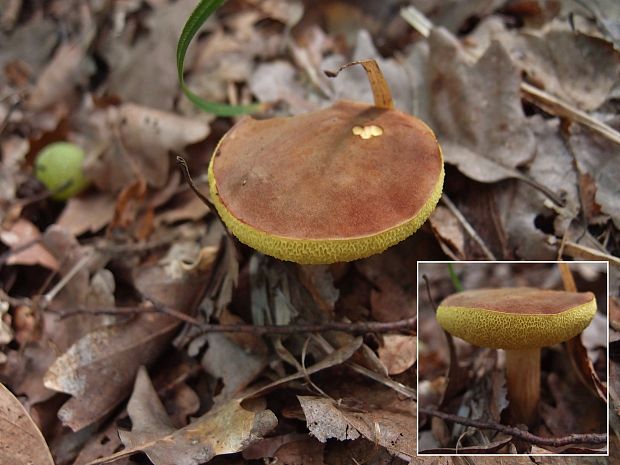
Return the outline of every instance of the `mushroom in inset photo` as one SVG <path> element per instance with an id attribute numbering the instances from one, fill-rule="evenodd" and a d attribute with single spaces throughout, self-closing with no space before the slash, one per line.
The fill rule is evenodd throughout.
<path id="1" fill-rule="evenodd" d="M 532 453 L 533 448 L 546 453 L 603 453 L 607 442 L 607 410 L 605 384 L 607 377 L 607 338 L 606 327 L 607 265 L 602 263 L 562 264 L 564 276 L 556 263 L 419 263 L 418 276 L 427 278 L 429 291 L 419 285 L 418 328 L 418 399 L 419 453 Z M 584 292 L 562 290 L 563 286 L 573 287 L 572 280 L 565 278 L 574 275 L 577 289 Z M 582 344 L 581 333 L 588 330 L 587 347 Z"/>

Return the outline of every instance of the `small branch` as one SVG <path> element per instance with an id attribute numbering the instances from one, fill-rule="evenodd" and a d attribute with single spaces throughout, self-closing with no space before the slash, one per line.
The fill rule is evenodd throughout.
<path id="1" fill-rule="evenodd" d="M 329 322 L 318 324 L 263 325 L 229 324 L 226 325 L 214 324 L 201 324 L 200 329 L 204 332 L 246 332 L 259 335 L 268 334 L 282 334 L 280 335 L 333 331 L 340 331 L 355 334 L 361 334 L 373 332 L 380 333 L 384 333 L 408 330 L 415 331 L 417 320 L 417 316 L 412 318 L 390 322 L 358 322 L 354 323 L 338 322 Z"/>
<path id="2" fill-rule="evenodd" d="M 61 320 L 79 315 L 135 315 L 143 313 L 160 313 L 160 309 L 138 306 L 134 307 L 99 307 L 95 308 L 79 307 L 61 312 L 48 309 L 50 311 L 58 314 L 59 319 Z"/>
<path id="3" fill-rule="evenodd" d="M 486 245 L 482 239 L 471 225 L 446 194 L 444 193 L 441 200 L 448 208 L 461 224 L 466 231 L 469 235 L 478 245 L 482 251 L 485 255 L 487 259 L 494 261 L 498 260 Z"/>
<path id="4" fill-rule="evenodd" d="M 586 434 L 573 434 L 562 437 L 541 437 L 521 429 L 504 425 L 494 422 L 487 422 L 454 415 L 423 407 L 419 407 L 418 412 L 440 418 L 447 421 L 481 429 L 491 429 L 520 439 L 532 444 L 545 446 L 560 447 L 579 444 L 598 445 L 607 445 L 608 438 L 606 434 L 598 434 L 594 433 Z"/>
<path id="5" fill-rule="evenodd" d="M 81 307 L 73 310 L 61 313 L 61 318 L 65 318 L 79 314 L 137 314 L 147 312 L 154 312 L 163 313 L 195 326 L 203 333 L 216 332 L 231 332 L 250 333 L 258 335 L 271 334 L 279 334 L 283 335 L 331 331 L 340 331 L 353 334 L 378 333 L 384 333 L 410 330 L 415 333 L 417 322 L 417 317 L 389 322 L 329 322 L 317 324 L 262 325 L 240 324 L 213 324 L 203 323 L 198 319 L 163 304 L 148 296 L 143 296 L 146 301 L 153 306 L 113 307 L 94 308 L 90 309 Z"/>
<path id="6" fill-rule="evenodd" d="M 211 200 L 200 191 L 195 184 L 190 174 L 188 166 L 186 160 L 180 156 L 176 156 L 176 160 L 178 165 L 181 170 L 185 180 L 187 184 L 191 189 L 199 198 L 212 212 L 217 214 L 217 210 Z"/>

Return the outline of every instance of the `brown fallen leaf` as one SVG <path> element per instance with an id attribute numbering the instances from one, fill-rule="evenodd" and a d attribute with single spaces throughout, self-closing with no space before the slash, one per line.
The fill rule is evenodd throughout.
<path id="1" fill-rule="evenodd" d="M 193 118 L 189 118 L 155 109 L 128 103 L 121 106 L 118 113 L 119 131 L 124 148 L 138 164 L 141 173 L 150 184 L 156 187 L 163 187 L 168 176 L 170 158 L 168 154 L 168 150 L 182 151 L 185 146 L 205 139 L 210 132 L 208 124 Z"/>
<path id="2" fill-rule="evenodd" d="M 168 180 L 170 167 L 170 151 L 182 152 L 187 145 L 203 140 L 211 132 L 208 124 L 196 118 L 183 117 L 177 114 L 131 103 L 126 103 L 116 107 L 112 106 L 97 110 L 86 109 L 78 114 L 74 119 L 83 128 L 82 143 L 87 153 L 84 169 L 86 174 L 101 191 L 116 193 L 139 177 L 144 178 L 149 186 L 162 188 Z"/>
<path id="3" fill-rule="evenodd" d="M 143 451 L 155 465 L 199 465 L 211 460 L 214 456 L 239 452 L 260 439 L 277 425 L 277 417 L 269 410 L 250 411 L 243 408 L 239 399 L 233 400 L 217 405 L 204 415 L 182 429 L 175 430 L 166 413 L 151 383 L 146 370 L 142 366 L 137 375 L 134 390 L 127 409 L 133 424 L 132 431 L 118 431 L 121 439 L 127 448 L 113 455 L 92 461 L 89 465 L 105 463 Z"/>
<path id="4" fill-rule="evenodd" d="M 0 463 L 16 465 L 54 465 L 51 454 L 43 436 L 22 405 L 4 385 L 0 384 Z"/>
<path id="5" fill-rule="evenodd" d="M 461 260 L 466 257 L 465 253 L 465 236 L 463 229 L 458 220 L 450 211 L 447 207 L 438 206 L 429 219 L 432 230 L 437 238 L 444 253 L 454 260 Z"/>
<path id="6" fill-rule="evenodd" d="M 215 400 L 222 400 L 229 399 L 236 395 L 254 380 L 263 370 L 268 362 L 267 354 L 252 353 L 249 349 L 236 343 L 224 334 L 216 333 L 205 334 L 205 340 L 208 344 L 208 348 L 202 358 L 201 362 L 206 372 L 222 381 L 224 386 Z"/>
<path id="7" fill-rule="evenodd" d="M 384 335 L 382 339 L 382 344 L 378 350 L 380 360 L 387 369 L 389 375 L 393 375 L 402 373 L 413 366 L 416 362 L 417 350 L 417 338 L 414 336 L 398 335 Z"/>
<path id="8" fill-rule="evenodd" d="M 0 230 L 0 240 L 17 252 L 12 253 L 7 259 L 6 264 L 11 265 L 40 265 L 51 270 L 57 271 L 59 267 L 58 260 L 44 247 L 39 243 L 35 243 L 24 249 L 23 247 L 28 244 L 41 238 L 41 234 L 37 227 L 29 221 L 21 217 L 13 224 L 9 228 Z"/>
<path id="9" fill-rule="evenodd" d="M 524 72 L 527 80 L 555 95 L 587 111 L 595 110 L 603 104 L 616 84 L 620 73 L 620 55 L 608 41 L 571 30 L 565 22 L 551 24 L 542 34 L 531 30 L 522 34 L 506 33 L 499 38 L 506 46 L 513 60 Z"/>
<path id="10" fill-rule="evenodd" d="M 56 223 L 60 226 L 76 236 L 89 232 L 95 233 L 103 228 L 113 219 L 115 203 L 113 196 L 107 193 L 99 192 L 91 192 L 69 199 Z"/>
<path id="11" fill-rule="evenodd" d="M 170 64 L 175 62 L 175 46 L 179 33 L 190 13 L 197 3 L 193 0 L 183 0 L 173 3 L 166 3 L 155 9 L 142 26 L 129 27 L 121 33 L 109 34 L 104 37 L 99 48 L 110 67 L 110 75 L 107 81 L 107 91 L 125 100 L 164 110 L 171 110 L 178 90 L 178 84 L 175 66 Z M 132 43 L 136 39 L 134 27 L 141 27 L 145 29 L 144 34 L 140 34 L 138 40 Z M 114 6 L 131 2 L 114 2 Z"/>
<path id="12" fill-rule="evenodd" d="M 45 376 L 44 385 L 50 389 L 74 395 L 59 411 L 59 416 L 64 424 L 77 431 L 103 417 L 117 406 L 128 393 L 139 366 L 153 363 L 170 341 L 181 322 L 178 318 L 163 313 L 138 313 L 136 318 L 130 321 L 107 326 L 88 333 L 73 345 L 53 363 Z M 216 249 L 203 250 L 195 263 L 188 265 L 183 262 L 184 257 L 166 256 L 160 263 L 136 269 L 134 280 L 137 289 L 146 297 L 183 312 L 191 313 L 204 290 L 205 278 L 215 258 Z"/>
<path id="13" fill-rule="evenodd" d="M 614 144 L 583 127 L 575 127 L 569 139 L 569 143 L 575 157 L 578 172 L 584 176 L 589 176 L 594 183 L 595 189 L 594 199 L 599 206 L 602 212 L 610 216 L 616 227 L 620 227 L 620 206 L 618 200 L 620 196 L 620 189 L 618 181 L 620 177 L 620 146 Z M 620 128 L 620 117 L 615 116 L 606 122 L 615 129 Z"/>
<path id="14" fill-rule="evenodd" d="M 515 169 L 531 160 L 535 149 L 535 140 L 522 110 L 519 72 L 504 47 L 495 41 L 473 66 L 458 42 L 442 29 L 433 29 L 429 37 L 429 79 L 428 86 L 431 123 L 439 138 L 446 162 L 454 164 L 467 176 L 478 181 L 488 183 L 519 176 Z"/>
<path id="15" fill-rule="evenodd" d="M 319 441 L 324 442 L 331 437 L 340 440 L 356 439 L 362 436 L 394 453 L 402 453 L 414 458 L 416 454 L 416 438 L 417 424 L 415 406 L 414 402 L 402 402 L 396 401 L 389 405 L 356 405 L 356 409 L 349 409 L 345 406 L 346 402 L 339 404 L 328 398 L 312 396 L 297 396 L 303 410 L 309 430 Z"/>
<path id="16" fill-rule="evenodd" d="M 80 43 L 65 43 L 58 48 L 52 60 L 38 77 L 37 82 L 28 99 L 28 107 L 33 110 L 38 111 L 46 108 L 69 97 L 79 83 L 84 83 L 89 73 L 88 64 L 86 57 L 87 47 Z"/>

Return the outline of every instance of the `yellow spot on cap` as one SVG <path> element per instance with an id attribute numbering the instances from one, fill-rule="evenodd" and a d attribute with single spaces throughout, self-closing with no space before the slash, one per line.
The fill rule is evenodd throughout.
<path id="1" fill-rule="evenodd" d="M 352 133 L 359 136 L 363 139 L 370 139 L 371 137 L 380 136 L 383 134 L 383 130 L 380 126 L 374 125 L 369 125 L 367 126 L 356 126 L 352 128 Z"/>

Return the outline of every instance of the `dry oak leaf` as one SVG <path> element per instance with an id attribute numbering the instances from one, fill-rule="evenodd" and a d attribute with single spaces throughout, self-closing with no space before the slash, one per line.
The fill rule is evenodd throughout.
<path id="1" fill-rule="evenodd" d="M 127 103 L 117 107 L 111 107 L 104 110 L 95 111 L 85 117 L 88 136 L 84 143 L 88 148 L 85 172 L 101 191 L 117 192 L 140 176 L 144 178 L 149 186 L 163 188 L 168 178 L 170 163 L 169 151 L 182 152 L 186 146 L 203 140 L 210 132 L 209 125 L 195 118 L 190 118 L 148 107 Z"/>
<path id="2" fill-rule="evenodd" d="M 54 271 L 58 271 L 59 267 L 58 261 L 47 249 L 37 242 L 31 243 L 41 238 L 41 234 L 37 227 L 32 223 L 24 218 L 20 218 L 7 229 L 0 229 L 0 241 L 9 246 L 13 252 L 8 258 L 6 262 L 9 265 L 40 265 Z M 29 243 L 33 244 L 29 247 L 19 250 L 20 248 L 24 247 Z"/>
<path id="3" fill-rule="evenodd" d="M 0 383 L 0 463 L 16 465 L 54 465 L 49 449 L 41 433 L 22 405 L 4 385 Z"/>
<path id="4" fill-rule="evenodd" d="M 137 317 L 130 321 L 100 328 L 85 335 L 74 344 L 52 364 L 45 376 L 44 383 L 48 388 L 75 396 L 62 406 L 58 414 L 63 424 L 77 431 L 99 419 L 112 410 L 129 394 L 138 366 L 152 364 L 167 346 L 181 322 L 178 318 L 162 313 L 138 313 Z M 216 248 L 203 248 L 195 262 L 189 265 L 183 261 L 184 257 L 167 256 L 157 264 L 147 265 L 134 270 L 134 284 L 139 292 L 165 305 L 189 312 L 193 310 L 204 290 L 205 280 L 213 264 L 217 252 Z"/>
<path id="5" fill-rule="evenodd" d="M 217 455 L 235 453 L 241 451 L 260 439 L 277 425 L 277 419 L 271 410 L 248 411 L 242 407 L 240 398 L 216 406 L 203 416 L 181 429 L 175 430 L 148 376 L 146 370 L 143 366 L 138 373 L 133 393 L 127 408 L 133 427 L 132 431 L 118 431 L 121 439 L 127 448 L 113 455 L 90 462 L 89 465 L 105 463 L 143 451 L 155 465 L 199 465 L 209 461 Z"/>
<path id="6" fill-rule="evenodd" d="M 429 37 L 429 73 L 428 91 L 431 96 L 430 106 L 431 124 L 438 136 L 447 163 L 455 164 L 463 174 L 477 181 L 489 183 L 512 177 L 521 177 L 515 169 L 533 159 L 535 148 L 535 139 L 522 110 L 520 88 L 520 74 L 504 47 L 498 42 L 493 42 L 479 60 L 472 66 L 458 42 L 442 28 L 434 28 Z"/>
<path id="7" fill-rule="evenodd" d="M 620 73 L 620 53 L 614 49 L 612 44 L 603 39 L 575 32 L 564 25 L 565 29 L 554 28 L 541 35 L 533 33 L 516 35 L 511 32 L 504 33 L 500 39 L 506 46 L 513 60 L 527 74 L 527 79 L 551 93 L 587 111 L 595 110 L 605 102 L 618 82 Z"/>
<path id="8" fill-rule="evenodd" d="M 416 422 L 415 407 L 413 411 L 395 410 L 386 410 L 374 407 L 366 408 L 364 412 L 349 410 L 335 403 L 332 399 L 314 396 L 297 396 L 303 410 L 309 430 L 319 441 L 324 442 L 331 437 L 340 440 L 356 439 L 361 436 L 384 447 L 392 453 L 401 453 L 412 457 L 416 455 Z"/>

